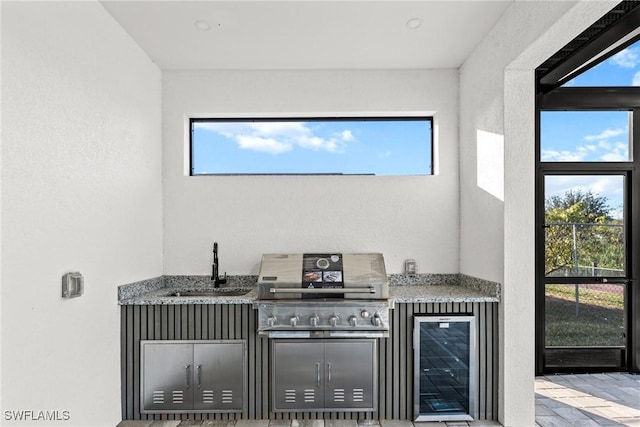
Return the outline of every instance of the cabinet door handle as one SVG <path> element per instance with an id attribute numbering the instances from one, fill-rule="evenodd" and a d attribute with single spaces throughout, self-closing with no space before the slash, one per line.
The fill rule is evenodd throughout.
<path id="1" fill-rule="evenodd" d="M 328 363 L 327 365 L 328 369 L 328 385 L 331 386 L 332 378 L 332 363 Z"/>
<path id="2" fill-rule="evenodd" d="M 197 386 L 199 389 L 201 386 L 201 365 L 197 365 L 196 368 Z"/>
<path id="3" fill-rule="evenodd" d="M 317 387 L 320 387 L 321 376 L 320 373 L 320 363 L 317 363 Z"/>
<path id="4" fill-rule="evenodd" d="M 189 389 L 190 387 L 190 365 L 185 365 L 185 372 L 186 388 Z"/>

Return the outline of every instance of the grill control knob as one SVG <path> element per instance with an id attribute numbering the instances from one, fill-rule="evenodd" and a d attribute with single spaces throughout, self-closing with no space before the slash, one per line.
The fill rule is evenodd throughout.
<path id="1" fill-rule="evenodd" d="M 382 325 L 382 320 L 380 316 L 376 313 L 372 318 L 371 321 L 374 326 L 378 327 Z"/>
<path id="2" fill-rule="evenodd" d="M 369 318 L 370 317 L 370 313 L 365 309 L 361 311 L 360 316 L 365 319 Z"/>
<path id="3" fill-rule="evenodd" d="M 319 319 L 320 318 L 316 315 L 312 315 L 309 319 L 309 324 L 314 327 L 317 326 Z"/>
<path id="4" fill-rule="evenodd" d="M 339 317 L 337 315 L 333 315 L 329 317 L 329 323 L 330 325 L 336 327 L 339 321 Z"/>
<path id="5" fill-rule="evenodd" d="M 290 325 L 293 327 L 297 326 L 298 320 L 299 322 L 299 317 L 296 315 L 294 315 L 290 317 L 289 322 L 290 320 Z"/>
<path id="6" fill-rule="evenodd" d="M 271 316 L 267 318 L 266 323 L 267 321 L 267 326 L 272 327 L 274 326 L 277 320 L 277 318 L 275 316 Z"/>
<path id="7" fill-rule="evenodd" d="M 357 317 L 355 315 L 351 315 L 349 319 L 349 324 L 354 327 L 357 326 Z"/>

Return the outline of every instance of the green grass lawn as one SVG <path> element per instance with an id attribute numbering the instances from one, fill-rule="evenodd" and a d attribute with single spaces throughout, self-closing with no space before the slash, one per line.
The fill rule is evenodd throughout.
<path id="1" fill-rule="evenodd" d="M 546 346 L 625 346 L 624 333 L 624 302 L 623 295 L 619 295 L 613 292 L 580 288 L 579 297 L 578 313 L 576 316 L 575 291 L 574 285 L 546 285 Z"/>

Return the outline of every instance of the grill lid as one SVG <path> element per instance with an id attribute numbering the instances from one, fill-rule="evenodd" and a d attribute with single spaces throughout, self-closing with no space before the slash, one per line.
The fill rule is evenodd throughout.
<path id="1" fill-rule="evenodd" d="M 388 299 L 388 281 L 383 256 L 379 253 L 354 253 L 350 254 L 332 253 L 309 253 L 305 254 L 263 254 L 258 280 L 258 299 L 330 298 L 363 299 Z"/>

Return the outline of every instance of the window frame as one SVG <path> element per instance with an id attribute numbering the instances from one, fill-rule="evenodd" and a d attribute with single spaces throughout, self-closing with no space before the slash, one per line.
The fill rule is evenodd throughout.
<path id="1" fill-rule="evenodd" d="M 625 313 L 627 340 L 626 347 L 621 353 L 621 366 L 614 368 L 604 366 L 578 367 L 571 368 L 571 372 L 593 372 L 609 370 L 617 371 L 624 370 L 636 371 L 640 362 L 635 354 L 635 350 L 640 344 L 632 335 L 637 328 L 634 324 L 635 319 L 640 317 L 640 298 L 638 298 L 638 279 L 640 275 L 640 261 L 636 260 L 640 251 L 640 154 L 640 96 L 640 88 L 628 87 L 619 88 L 613 87 L 570 87 L 557 89 L 548 93 L 539 93 L 536 99 L 535 135 L 536 187 L 535 195 L 536 199 L 535 225 L 536 229 L 536 311 L 536 375 L 564 372 L 567 370 L 546 367 L 545 305 L 546 285 L 553 283 L 573 283 L 578 279 L 585 283 L 599 283 L 598 279 L 579 278 L 573 277 L 560 278 L 548 277 L 544 274 L 545 254 L 545 209 L 544 178 L 548 176 L 604 174 L 625 176 L 624 208 L 626 252 L 625 256 L 626 272 L 625 278 L 609 278 L 610 283 L 626 283 L 625 298 L 626 302 Z M 542 111 L 629 111 L 632 115 L 629 132 L 631 142 L 629 147 L 630 157 L 629 161 L 613 162 L 550 162 L 541 160 L 541 141 L 540 128 Z M 595 361 L 598 351 L 611 351 L 612 349 L 588 347 L 567 350 L 591 355 Z"/>
<path id="2" fill-rule="evenodd" d="M 433 115 L 424 115 L 386 116 L 291 116 L 283 117 L 273 116 L 251 116 L 243 117 L 239 116 L 229 117 L 189 117 L 189 141 L 188 154 L 189 158 L 188 167 L 188 173 L 190 177 L 214 176 L 391 176 L 395 177 L 410 176 L 434 176 L 436 169 L 434 130 L 435 119 Z M 377 122 L 386 121 L 426 121 L 430 123 L 429 144 L 430 165 L 428 165 L 428 173 L 420 174 L 408 174 L 378 175 L 374 173 L 264 173 L 257 172 L 217 173 L 194 173 L 194 154 L 193 145 L 194 123 L 201 122 L 237 122 L 241 123 L 252 122 L 329 122 L 349 122 L 360 121 L 364 122 L 373 121 Z"/>

